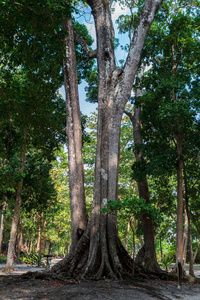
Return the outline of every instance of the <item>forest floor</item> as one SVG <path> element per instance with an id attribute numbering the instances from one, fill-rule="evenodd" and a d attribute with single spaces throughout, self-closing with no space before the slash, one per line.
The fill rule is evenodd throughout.
<path id="1" fill-rule="evenodd" d="M 3 265 L 0 265 L 0 300 L 26 300 L 30 299 L 35 300 L 56 300 L 54 299 L 63 300 L 96 300 L 101 299 L 108 300 L 129 300 L 133 299 L 142 300 L 155 299 L 172 300 L 177 299 L 196 300 L 200 299 L 200 284 L 182 284 L 182 290 L 177 290 L 177 282 L 167 281 L 162 281 L 157 279 L 153 280 L 140 279 L 120 281 L 107 280 L 99 281 L 85 281 L 77 282 L 73 280 L 60 281 L 56 280 L 49 280 L 30 278 L 25 278 L 22 274 L 28 271 L 38 271 L 43 272 L 44 268 L 37 269 L 39 268 L 23 265 L 15 265 L 16 271 L 8 274 L 1 272 Z M 195 270 L 195 274 L 198 278 L 200 275 L 200 266 L 196 264 Z"/>

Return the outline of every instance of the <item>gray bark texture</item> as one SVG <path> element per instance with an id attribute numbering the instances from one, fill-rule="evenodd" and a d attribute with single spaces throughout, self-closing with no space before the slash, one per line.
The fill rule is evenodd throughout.
<path id="1" fill-rule="evenodd" d="M 66 130 L 68 150 L 69 183 L 70 195 L 71 219 L 72 236 L 71 245 L 71 252 L 75 248 L 79 238 L 78 232 L 80 231 L 81 233 L 85 231 L 87 224 L 87 218 L 85 201 L 84 182 L 84 174 L 82 154 L 82 131 L 80 110 L 79 103 L 78 86 L 78 82 L 76 66 L 76 59 L 74 41 L 73 29 L 72 24 L 72 20 L 70 19 L 65 21 L 63 26 L 67 33 L 65 40 L 66 57 L 63 64 L 64 76 L 64 82 L 66 97 L 66 105 L 67 123 Z"/>
<path id="2" fill-rule="evenodd" d="M 98 83 L 98 116 L 97 145 L 95 167 L 95 178 L 93 207 L 87 227 L 83 235 L 74 248 L 65 259 L 51 269 L 56 273 L 67 276 L 81 276 L 85 278 L 89 277 L 100 278 L 104 276 L 111 278 L 123 278 L 125 274 L 132 273 L 133 264 L 131 259 L 122 245 L 118 237 L 117 224 L 117 214 L 103 214 L 99 211 L 109 201 L 117 200 L 119 149 L 121 120 L 125 105 L 130 97 L 135 76 L 140 60 L 142 49 L 149 29 L 154 18 L 156 11 L 163 0 L 147 0 L 144 5 L 133 36 L 130 45 L 130 50 L 126 61 L 124 67 L 120 70 L 116 68 L 115 56 L 113 43 L 114 31 L 111 16 L 111 1 L 99 0 L 88 0 L 88 3 L 91 8 L 94 19 L 96 31 L 97 43 Z M 66 88 L 69 89 L 72 83 L 68 80 L 69 76 L 66 72 Z M 72 217 L 75 212 L 72 211 Z"/>
<path id="3" fill-rule="evenodd" d="M 184 226 L 183 242 L 183 263 L 185 266 L 187 254 L 188 238 L 188 220 L 187 211 L 185 207 L 184 212 L 185 219 Z"/>
<path id="4" fill-rule="evenodd" d="M 4 221 L 4 215 L 7 204 L 4 200 L 3 205 L 3 207 L 1 213 L 1 217 L 0 232 L 0 253 L 1 255 L 2 251 L 3 235 Z"/>
<path id="5" fill-rule="evenodd" d="M 23 239 L 22 228 L 22 224 L 23 223 L 19 222 L 17 233 L 17 244 L 18 248 L 17 255 L 18 260 L 20 258 L 21 250 L 21 249 L 23 245 Z"/>

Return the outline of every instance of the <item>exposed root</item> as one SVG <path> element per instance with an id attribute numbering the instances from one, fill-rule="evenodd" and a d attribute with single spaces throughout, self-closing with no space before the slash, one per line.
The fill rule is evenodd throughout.
<path id="1" fill-rule="evenodd" d="M 98 234 L 92 232 L 89 225 L 77 244 L 75 249 L 68 254 L 65 258 L 51 269 L 51 272 L 62 278 L 74 278 L 79 280 L 92 279 L 98 280 L 105 278 L 122 280 L 127 278 L 131 279 L 133 276 L 145 278 L 153 278 L 157 277 L 164 278 L 168 276 L 159 267 L 155 262 L 151 263 L 151 269 L 146 268 L 146 269 L 139 264 L 135 264 L 123 246 L 115 230 L 112 226 L 107 224 L 106 219 L 102 216 L 100 230 L 97 230 Z M 145 255 L 142 255 L 144 260 Z"/>
<path id="2" fill-rule="evenodd" d="M 126 278 L 128 273 L 132 274 L 132 267 L 133 263 L 131 259 L 120 243 L 116 243 L 118 246 L 116 250 L 117 254 L 114 258 L 109 256 L 107 251 L 100 246 L 96 246 L 96 249 L 90 255 L 89 250 L 90 243 L 86 237 L 82 237 L 73 253 L 71 252 L 60 262 L 51 269 L 51 272 L 55 273 L 62 277 L 66 277 L 84 279 L 90 279 L 92 278 L 97 280 L 104 278 L 124 280 L 123 279 L 125 275 Z"/>
<path id="3" fill-rule="evenodd" d="M 15 271 L 14 265 L 13 267 L 6 267 L 1 270 L 1 272 L 6 273 L 11 273 Z"/>
<path id="4" fill-rule="evenodd" d="M 145 272 L 154 273 L 162 273 L 163 271 L 160 267 L 157 262 L 156 257 L 155 258 L 151 257 L 153 256 L 150 251 L 146 250 L 145 245 L 139 250 L 139 251 L 137 255 L 135 260 L 135 264 L 140 268 L 145 270 Z"/>

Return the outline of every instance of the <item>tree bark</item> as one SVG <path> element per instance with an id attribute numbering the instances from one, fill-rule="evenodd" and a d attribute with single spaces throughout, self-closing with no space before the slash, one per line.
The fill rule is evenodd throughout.
<path id="1" fill-rule="evenodd" d="M 132 217 L 132 219 L 130 221 L 130 226 L 132 231 L 133 241 L 133 253 L 132 251 L 133 255 L 133 262 L 135 259 L 135 237 L 136 227 L 136 223 L 134 217 Z"/>
<path id="2" fill-rule="evenodd" d="M 0 254 L 2 253 L 2 249 L 3 237 L 4 220 L 4 215 L 7 204 L 4 200 L 3 205 L 3 206 L 1 214 L 1 218 L 0 233 Z"/>
<path id="3" fill-rule="evenodd" d="M 78 82 L 76 66 L 76 57 L 75 53 L 73 29 L 72 24 L 72 20 L 70 19 L 64 21 L 63 28 L 66 30 L 67 34 L 65 38 L 65 43 L 66 57 L 63 64 L 64 76 L 64 82 L 66 97 L 66 105 L 67 123 L 66 130 L 68 150 L 69 183 L 70 196 L 71 218 L 71 226 L 72 230 L 71 241 L 71 251 L 75 251 L 74 250 L 80 237 L 85 230 L 87 225 L 87 217 L 85 201 L 84 182 L 84 174 L 82 154 L 82 131 L 80 109 L 79 105 L 78 86 Z"/>
<path id="4" fill-rule="evenodd" d="M 119 148 L 121 120 L 125 105 L 130 97 L 135 76 L 140 59 L 142 49 L 149 29 L 157 9 L 162 0 L 147 0 L 143 8 L 135 30 L 135 34 L 131 41 L 130 51 L 123 69 L 120 70 L 116 68 L 113 39 L 114 33 L 111 17 L 111 1 L 92 0 L 88 0 L 88 3 L 91 8 L 95 23 L 97 42 L 98 82 L 98 114 L 97 145 L 95 167 L 95 177 L 93 205 L 91 215 L 86 229 L 82 237 L 78 242 L 73 252 L 71 251 L 65 259 L 52 268 L 53 271 L 64 275 L 77 276 L 81 273 L 83 277 L 91 277 L 100 278 L 104 276 L 111 278 L 118 278 L 122 279 L 125 273 L 132 273 L 133 265 L 130 257 L 122 245 L 118 237 L 117 224 L 117 214 L 101 214 L 100 209 L 104 207 L 107 202 L 117 200 Z M 66 74 L 66 88 L 70 88 L 69 74 Z M 71 60 L 75 57 L 71 54 Z"/>
<path id="5" fill-rule="evenodd" d="M 21 201 L 22 193 L 23 182 L 23 178 L 17 183 L 16 198 L 14 212 L 11 228 L 9 245 L 8 246 L 7 262 L 5 268 L 6 271 L 13 271 L 14 269 L 14 261 L 13 254 L 15 251 L 15 247 L 17 228 L 20 210 Z M 20 167 L 19 172 L 21 175 L 24 171 L 25 163 L 25 147 L 26 149 L 25 143 L 22 148 L 23 148 L 20 158 L 21 162 L 21 166 Z M 24 138 L 26 141 L 26 135 L 25 133 Z"/>
<path id="6" fill-rule="evenodd" d="M 183 168 L 184 173 L 184 177 L 185 195 L 185 199 L 186 209 L 188 221 L 188 226 L 189 248 L 189 274 L 194 277 L 194 273 L 193 262 L 194 264 L 193 255 L 192 242 L 191 221 L 191 217 L 189 207 L 189 192 L 188 188 L 187 175 L 185 165 L 184 166 L 184 170 Z"/>
<path id="7" fill-rule="evenodd" d="M 129 220 L 127 225 L 127 229 L 126 240 L 126 249 L 128 253 L 128 247 L 129 239 L 130 225 L 131 220 Z"/>
<path id="8" fill-rule="evenodd" d="M 161 259 L 163 258 L 162 244 L 162 239 L 160 235 L 160 245 Z"/>
<path id="9" fill-rule="evenodd" d="M 194 266 L 193 268 L 194 262 L 193 256 L 192 241 L 192 236 L 191 223 L 190 212 L 188 215 L 189 231 L 189 263 L 190 261 L 189 266 L 189 274 L 193 277 L 195 277 L 194 272 Z"/>
<path id="10" fill-rule="evenodd" d="M 176 136 L 177 158 L 177 213 L 176 234 L 176 265 L 178 266 L 178 258 L 180 258 L 182 266 L 183 266 L 183 227 L 182 229 L 183 223 L 183 162 L 182 153 L 183 149 L 182 140 L 182 133 L 180 129 L 179 123 L 177 120 L 175 124 L 176 126 Z M 175 75 L 177 68 L 177 66 L 175 62 L 175 48 L 173 43 L 172 48 L 172 74 L 175 81 Z M 173 102 L 176 103 L 177 101 L 175 88 L 172 89 Z M 178 271 L 178 267 L 177 268 Z"/>
<path id="11" fill-rule="evenodd" d="M 23 239 L 22 228 L 22 224 L 21 221 L 18 227 L 17 234 L 17 243 L 18 247 L 17 256 L 18 260 L 20 258 L 21 250 L 23 243 Z"/>
<path id="12" fill-rule="evenodd" d="M 42 228 L 41 237 L 41 248 L 40 246 L 41 250 L 40 248 L 42 254 L 44 254 L 45 250 L 45 245 L 46 239 L 45 232 L 45 228 L 47 224 L 47 221 L 44 221 Z"/>
<path id="13" fill-rule="evenodd" d="M 193 263 L 195 263 L 196 258 L 198 251 L 200 243 L 200 238 L 199 238 L 196 248 L 193 259 Z"/>
<path id="14" fill-rule="evenodd" d="M 34 238 L 32 237 L 31 236 L 30 246 L 29 244 L 29 248 L 28 251 L 29 249 L 28 253 L 32 252 L 33 248 L 33 242 Z"/>
<path id="15" fill-rule="evenodd" d="M 35 245 L 36 249 L 36 250 L 39 254 L 41 251 L 41 217 L 42 216 L 38 215 L 38 238 L 37 236 L 36 247 Z"/>
<path id="16" fill-rule="evenodd" d="M 177 165 L 177 216 L 176 235 L 176 258 L 177 262 L 179 257 L 183 266 L 183 227 L 182 229 L 183 223 L 183 176 L 182 174 L 183 170 L 182 151 L 182 140 L 180 135 L 178 133 L 177 138 L 177 152 L 178 158 Z"/>
<path id="17" fill-rule="evenodd" d="M 185 265 L 187 257 L 187 253 L 188 237 L 188 217 L 186 207 L 184 210 L 185 220 L 183 240 L 183 264 Z"/>
<path id="18" fill-rule="evenodd" d="M 146 213 L 142 215 L 143 223 L 144 240 L 143 251 L 139 251 L 138 255 L 136 258 L 136 263 L 142 264 L 143 266 L 149 270 L 157 270 L 158 266 L 156 256 L 154 237 L 154 232 L 152 218 Z M 141 107 L 134 107 L 134 114 L 132 115 L 131 113 L 125 112 L 129 117 L 132 123 L 133 127 L 134 145 L 137 146 L 142 146 L 143 142 L 141 131 Z M 143 181 L 137 182 L 139 193 L 139 197 L 145 199 L 147 204 L 150 204 L 150 199 L 147 178 L 145 174 Z M 143 152 L 142 150 L 135 150 L 135 157 L 137 162 L 140 162 L 142 160 Z M 135 93 L 135 97 L 137 98 L 142 96 L 142 92 L 140 88 L 136 88 Z M 143 67 L 138 75 L 138 78 L 141 79 L 144 73 L 144 69 Z M 141 257 L 137 257 L 141 255 Z"/>

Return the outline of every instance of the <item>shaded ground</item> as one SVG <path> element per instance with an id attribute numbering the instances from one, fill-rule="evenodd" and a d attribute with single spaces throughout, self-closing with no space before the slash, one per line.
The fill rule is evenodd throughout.
<path id="1" fill-rule="evenodd" d="M 54 281 L 50 281 L 38 279 L 21 279 L 14 276 L 0 276 L 0 300 L 12 300 L 16 299 L 21 300 L 31 299 L 36 300 L 73 300 L 71 299 L 78 300 L 78 299 L 85 300 L 95 300 L 99 299 L 122 300 L 139 299 L 137 300 L 158 299 L 183 299 L 200 300 L 200 285 L 186 285 L 184 284 L 181 291 L 177 289 L 177 285 L 173 282 L 147 280 L 137 281 L 107 281 L 109 280 L 101 281 L 86 281 L 78 283 L 72 280 L 66 282 Z"/>
<path id="2" fill-rule="evenodd" d="M 137 299 L 137 300 L 160 299 L 168 299 L 175 300 L 173 299 L 200 300 L 200 285 L 190 284 L 182 284 L 182 290 L 177 290 L 177 284 L 174 282 L 155 280 L 143 280 L 141 279 L 121 281 L 111 281 L 107 280 L 101 281 L 85 281 L 79 283 L 73 280 L 63 281 L 54 280 L 54 281 L 38 279 L 27 279 L 23 278 L 23 275 L 19 275 L 20 271 L 22 274 L 31 268 L 20 265 L 22 266 L 17 268 L 15 275 L 7 274 L 0 272 L 0 300 L 12 300 L 16 299 L 21 300 L 25 300 L 29 299 L 36 300 L 79 300 L 77 299 L 86 300 L 99 300 L 97 299 L 124 300 Z M 36 267 L 31 269 L 36 270 Z"/>

